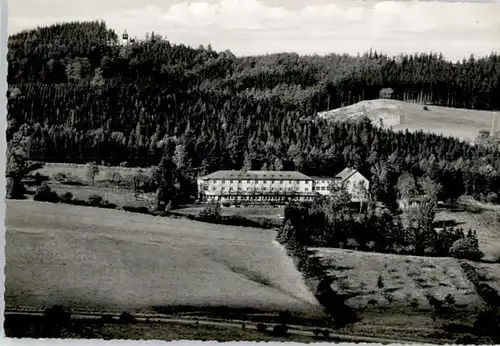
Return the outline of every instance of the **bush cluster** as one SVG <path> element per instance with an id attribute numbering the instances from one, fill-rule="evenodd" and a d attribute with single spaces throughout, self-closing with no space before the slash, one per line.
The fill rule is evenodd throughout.
<path id="1" fill-rule="evenodd" d="M 463 229 L 446 225 L 441 231 L 430 228 L 403 225 L 399 217 L 388 210 L 379 211 L 371 210 L 360 212 L 356 210 L 343 208 L 337 210 L 320 203 L 289 204 L 285 209 L 284 223 L 289 222 L 297 232 L 296 238 L 302 245 L 311 246 L 343 248 L 357 250 L 399 254 L 429 256 L 450 256 L 478 261 L 483 255 L 479 248 L 476 232 L 470 230 L 466 233 Z"/>
<path id="2" fill-rule="evenodd" d="M 219 204 L 205 207 L 198 215 L 191 215 L 186 217 L 191 219 L 210 223 L 214 223 L 218 224 L 238 226 L 263 228 L 268 229 L 274 228 L 276 225 L 269 219 L 263 217 L 261 218 L 254 218 L 250 219 L 240 215 L 235 215 L 221 216 L 221 208 Z"/>

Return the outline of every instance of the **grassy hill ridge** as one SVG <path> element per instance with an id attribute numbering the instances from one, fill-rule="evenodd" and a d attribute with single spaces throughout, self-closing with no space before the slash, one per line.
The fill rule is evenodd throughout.
<path id="1" fill-rule="evenodd" d="M 480 130 L 490 130 L 494 115 L 500 115 L 500 113 L 491 111 L 483 111 L 435 106 L 426 106 L 419 104 L 387 99 L 377 99 L 375 100 L 362 101 L 352 105 L 318 113 L 318 117 L 335 121 L 358 121 L 365 117 L 369 119 L 375 126 L 386 128 L 391 128 L 396 131 L 403 131 L 408 130 L 412 132 L 418 131 L 429 132 L 445 136 L 455 137 L 465 141 L 472 142 L 476 139 L 477 135 Z"/>

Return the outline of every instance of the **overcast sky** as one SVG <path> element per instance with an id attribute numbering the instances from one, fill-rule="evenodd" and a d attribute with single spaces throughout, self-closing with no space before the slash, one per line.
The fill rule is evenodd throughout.
<path id="1" fill-rule="evenodd" d="M 500 51 L 500 2 L 492 3 L 479 2 L 389 1 L 278 0 L 202 0 L 194 1 L 160 0 L 9 0 L 9 34 L 25 29 L 60 21 L 103 19 L 120 34 L 126 29 L 131 36 L 144 37 L 145 33 L 153 31 L 167 37 L 170 41 L 195 46 L 210 43 L 215 50 L 229 49 L 237 55 L 256 54 L 289 51 L 304 54 L 323 54 L 332 52 L 353 54 L 366 51 L 371 48 L 391 54 L 422 52 L 442 52 L 447 58 L 455 60 L 473 54 L 481 56 Z"/>

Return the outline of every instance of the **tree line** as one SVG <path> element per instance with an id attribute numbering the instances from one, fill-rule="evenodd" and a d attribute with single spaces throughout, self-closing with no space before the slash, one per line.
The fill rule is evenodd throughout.
<path id="1" fill-rule="evenodd" d="M 392 98 L 474 109 L 498 109 L 500 85 L 500 64 L 497 54 L 450 63 L 437 54 L 420 54 L 391 57 L 371 51 L 359 56 L 331 54 L 323 57 L 292 54 L 275 54 L 263 56 L 236 57 L 230 51 L 216 52 L 209 47 L 194 48 L 172 44 L 162 37 L 123 46 L 118 43 L 118 36 L 102 22 L 74 22 L 54 25 L 21 32 L 9 38 L 8 103 L 7 139 L 22 138 L 27 159 L 48 162 L 87 163 L 93 161 L 110 165 L 157 166 L 161 168 L 156 178 L 159 195 L 168 200 L 192 190 L 194 177 L 216 170 L 240 168 L 298 170 L 310 175 L 328 175 L 347 166 L 355 167 L 372 181 L 373 196 L 393 205 L 397 177 L 406 170 L 418 177 L 428 173 L 443 186 L 440 198 L 454 198 L 464 193 L 498 202 L 500 154 L 492 148 L 471 146 L 453 139 L 422 133 L 397 133 L 372 127 L 368 122 L 331 124 L 315 117 L 317 112 L 368 99 L 378 98 L 382 89 L 392 88 Z"/>
<path id="2" fill-rule="evenodd" d="M 278 238 L 281 242 L 294 244 L 307 247 L 330 247 L 406 255 L 454 257 L 480 261 L 483 255 L 479 248 L 476 230 L 465 230 L 458 227 L 445 225 L 438 231 L 434 221 L 437 207 L 437 196 L 441 187 L 427 176 L 418 180 L 418 184 L 424 198 L 420 204 L 404 212 L 393 212 L 385 208 L 378 207 L 372 201 L 365 210 L 354 210 L 350 205 L 350 195 L 343 187 L 332 187 L 332 195 L 328 197 L 318 197 L 311 203 L 290 204 L 285 208 L 284 225 L 278 230 Z M 401 193 L 408 191 L 408 181 L 412 174 L 404 173 L 399 180 L 398 188 Z"/>

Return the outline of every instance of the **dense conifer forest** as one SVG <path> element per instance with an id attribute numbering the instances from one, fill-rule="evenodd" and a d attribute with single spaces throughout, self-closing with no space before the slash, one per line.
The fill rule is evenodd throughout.
<path id="1" fill-rule="evenodd" d="M 84 163 L 94 161 L 111 165 L 149 166 L 158 165 L 164 170 L 158 180 L 167 191 L 183 190 L 176 181 L 192 182 L 196 175 L 220 169 L 239 169 L 244 166 L 260 169 L 296 169 L 310 175 L 332 175 L 347 166 L 354 166 L 371 180 L 372 193 L 378 200 L 394 203 L 396 180 L 405 171 L 418 176 L 426 175 L 443 185 L 440 198 L 454 198 L 465 193 L 497 202 L 500 188 L 500 153 L 491 149 L 472 146 L 454 139 L 422 133 L 398 133 L 375 128 L 369 122 L 329 124 L 315 117 L 317 112 L 348 105 L 363 100 L 378 98 L 382 88 L 392 88 L 394 99 L 446 106 L 488 110 L 500 109 L 500 60 L 498 54 L 451 63 L 438 54 L 420 54 L 391 57 L 371 51 L 357 56 L 333 54 L 325 56 L 300 56 L 294 53 L 244 57 L 237 57 L 229 51 L 215 52 L 209 47 L 192 48 L 173 44 L 161 37 L 151 37 L 148 41 L 121 45 L 118 35 L 102 22 L 57 24 L 20 33 L 10 36 L 8 58 L 8 140 L 22 138 L 28 159 L 41 161 Z"/>

